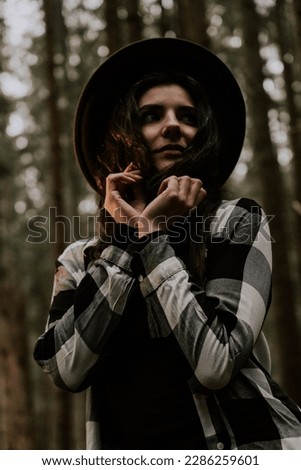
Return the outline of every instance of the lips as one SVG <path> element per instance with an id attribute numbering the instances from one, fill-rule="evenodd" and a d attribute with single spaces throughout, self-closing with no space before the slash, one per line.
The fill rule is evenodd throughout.
<path id="1" fill-rule="evenodd" d="M 169 144 L 167 145 L 166 145 L 154 150 L 153 153 L 160 153 L 168 151 L 173 152 L 177 152 L 183 153 L 183 152 L 185 148 L 182 146 L 178 144 Z"/>

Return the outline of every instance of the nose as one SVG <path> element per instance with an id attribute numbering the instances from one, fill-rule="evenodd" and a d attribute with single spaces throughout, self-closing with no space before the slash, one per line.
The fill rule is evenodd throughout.
<path id="1" fill-rule="evenodd" d="M 174 113 L 168 113 L 165 118 L 162 129 L 162 136 L 166 138 L 173 139 L 178 139 L 182 134 L 180 123 Z"/>

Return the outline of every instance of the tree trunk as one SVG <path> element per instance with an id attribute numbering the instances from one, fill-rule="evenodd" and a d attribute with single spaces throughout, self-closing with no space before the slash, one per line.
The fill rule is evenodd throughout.
<path id="1" fill-rule="evenodd" d="M 61 127 L 61 118 L 58 106 L 58 100 L 59 96 L 58 85 L 55 78 L 55 63 L 54 58 L 56 51 L 57 28 L 59 29 L 60 23 L 57 22 L 57 13 L 62 11 L 62 5 L 60 0 L 43 0 L 45 16 L 46 32 L 45 38 L 46 44 L 46 62 L 47 80 L 49 92 L 49 98 L 48 102 L 50 130 L 50 148 L 51 168 L 52 190 L 52 199 L 56 214 L 60 216 L 64 214 L 64 195 L 63 191 L 64 185 L 63 174 L 64 162 L 62 157 L 63 153 L 60 141 Z M 67 449 L 71 449 L 71 440 L 70 425 L 71 417 L 70 400 L 69 393 L 58 391 L 57 410 L 55 414 L 57 443 L 58 448 Z M 65 246 L 65 225 L 56 218 L 52 218 L 50 223 L 54 223 L 55 227 L 51 227 L 55 235 L 55 259 L 61 254 Z M 54 418 L 51 414 L 50 419 Z"/>
<path id="2" fill-rule="evenodd" d="M 123 44 L 120 31 L 120 23 L 117 15 L 118 1 L 116 0 L 111 0 L 109 1 L 105 1 L 105 19 L 108 26 L 107 29 L 107 45 L 109 49 L 110 54 L 114 53 L 114 52 L 120 48 Z"/>
<path id="3" fill-rule="evenodd" d="M 296 39 L 294 24 L 293 11 L 288 11 L 288 6 L 286 0 L 278 0 L 276 6 L 276 20 L 281 56 L 284 66 L 284 75 L 287 107 L 290 118 L 289 129 L 289 137 L 293 155 L 292 165 L 293 169 L 293 187 L 289 197 L 292 202 L 291 207 L 294 201 L 301 202 L 301 135 L 300 120 L 301 106 L 297 104 L 293 87 L 294 80 L 297 80 L 300 73 L 300 61 L 301 53 L 298 52 L 298 44 L 296 44 Z M 296 261 L 298 278 L 297 282 L 301 281 L 301 218 L 298 212 L 294 210 L 293 227 L 293 231 L 294 245 L 296 249 L 295 257 Z M 287 56 L 296 58 L 293 62 L 287 60 Z"/>
<path id="4" fill-rule="evenodd" d="M 1 372 L 0 377 L 0 448 L 8 450 L 29 450 L 33 449 L 30 397 L 27 357 L 27 347 L 25 321 L 25 303 L 23 297 L 18 291 L 16 286 L 2 286 L 0 290 L 1 305 L 0 310 L 0 368 Z"/>
<path id="5" fill-rule="evenodd" d="M 126 0 L 125 3 L 128 13 L 126 25 L 127 25 L 127 32 L 126 43 L 131 43 L 140 40 L 142 36 L 142 22 L 141 17 L 139 14 L 139 0 Z"/>
<path id="6" fill-rule="evenodd" d="M 208 23 L 206 17 L 206 5 L 204 0 L 177 0 L 178 7 L 179 27 L 179 31 L 180 37 L 193 41 L 202 45 L 205 47 L 209 47 L 209 40 L 206 30 L 207 32 Z"/>
<path id="7" fill-rule="evenodd" d="M 296 26 L 296 30 L 298 37 L 299 49 L 299 53 L 301 56 L 301 4 L 299 0 L 293 0 L 294 17 Z"/>
<path id="8" fill-rule="evenodd" d="M 280 352 L 279 359 L 282 385 L 285 389 L 297 402 L 301 404 L 301 393 L 300 380 L 295 379 L 300 375 L 300 362 L 301 358 L 300 345 L 300 337 L 296 315 L 294 286 L 290 270 L 289 235 L 286 229 L 287 225 L 286 213 L 287 209 L 287 196 L 285 192 L 282 177 L 273 146 L 271 142 L 268 123 L 269 100 L 263 88 L 263 63 L 260 57 L 258 40 L 260 19 L 257 14 L 252 0 L 247 0 L 243 3 L 242 12 L 242 26 L 244 34 L 244 48 L 245 72 L 247 91 L 247 104 L 250 121 L 250 138 L 254 153 L 255 177 L 261 181 L 263 205 L 267 213 L 275 216 L 271 224 L 272 235 L 276 242 L 273 246 L 273 262 L 274 266 L 273 283 L 274 288 L 272 310 L 278 337 L 278 343 Z"/>
<path id="9" fill-rule="evenodd" d="M 0 126 L 1 144 L 0 167 L 0 306 L 0 450 L 33 450 L 33 429 L 31 420 L 32 410 L 30 398 L 32 393 L 29 378 L 26 318 L 26 309 L 22 286 L 20 280 L 21 256 L 24 251 L 24 241 L 20 250 L 16 235 L 16 226 L 19 227 L 14 206 L 17 200 L 17 193 L 15 182 L 18 175 L 19 165 L 18 155 L 6 131 L 9 121 L 10 113 L 15 109 L 12 101 L 6 98 L 5 93 L 0 93 Z M 0 73 L 5 72 L 10 58 L 4 53 L 4 46 L 0 52 Z M 4 44 L 3 37 L 5 33 L 5 22 L 2 15 L 3 9 L 3 2 L 0 4 L 0 43 Z"/>

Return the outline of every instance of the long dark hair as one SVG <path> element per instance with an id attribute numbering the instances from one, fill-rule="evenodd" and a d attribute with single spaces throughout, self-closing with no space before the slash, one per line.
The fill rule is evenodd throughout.
<path id="1" fill-rule="evenodd" d="M 93 171 L 100 188 L 99 212 L 100 216 L 100 239 L 95 253 L 97 257 L 107 244 L 112 242 L 113 232 L 116 237 L 116 225 L 111 217 L 103 208 L 105 193 L 105 180 L 108 174 L 122 171 L 132 162 L 141 172 L 145 182 L 146 201 L 152 200 L 156 195 L 161 181 L 171 175 L 181 176 L 186 175 L 201 179 L 207 192 L 207 197 L 197 210 L 187 217 L 181 228 L 182 236 L 176 236 L 177 230 L 173 227 L 170 239 L 177 253 L 185 262 L 194 278 L 199 281 L 204 280 L 205 260 L 205 247 L 206 239 L 210 231 L 206 223 L 215 212 L 221 200 L 220 189 L 215 185 L 217 170 L 217 165 L 220 142 L 218 129 L 213 111 L 203 90 L 199 83 L 192 78 L 182 73 L 161 72 L 150 74 L 135 84 L 126 96 L 117 105 L 100 140 L 99 150 Z M 152 87 L 170 84 L 177 84 L 186 90 L 192 98 L 197 110 L 198 131 L 178 162 L 159 173 L 153 165 L 149 147 L 141 131 L 141 124 L 138 103 L 143 94 Z"/>

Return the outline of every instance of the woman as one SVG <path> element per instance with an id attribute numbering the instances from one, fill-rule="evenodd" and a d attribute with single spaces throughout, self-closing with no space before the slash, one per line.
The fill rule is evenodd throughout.
<path id="1" fill-rule="evenodd" d="M 299 408 L 279 388 L 270 376 L 269 351 L 261 329 L 271 300 L 271 244 L 265 214 L 256 202 L 246 199 L 226 201 L 221 198 L 221 188 L 235 166 L 243 143 L 245 124 L 245 107 L 239 87 L 226 66 L 214 55 L 198 45 L 184 40 L 159 38 L 141 41 L 118 51 L 98 68 L 87 84 L 80 99 L 75 122 L 75 147 L 82 171 L 100 197 L 100 233 L 96 239 L 73 243 L 59 258 L 49 319 L 45 333 L 38 339 L 35 349 L 35 359 L 59 387 L 75 392 L 87 389 L 87 448 L 96 449 L 301 449 L 301 414 Z"/>

